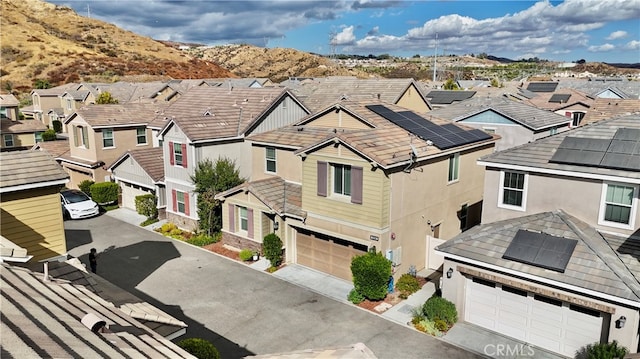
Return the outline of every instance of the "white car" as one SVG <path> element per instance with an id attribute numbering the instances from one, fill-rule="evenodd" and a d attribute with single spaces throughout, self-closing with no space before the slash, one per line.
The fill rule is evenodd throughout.
<path id="1" fill-rule="evenodd" d="M 90 197 L 80 190 L 69 189 L 69 190 L 60 191 L 63 214 L 64 219 L 77 219 L 90 217 L 98 215 L 100 210 L 98 204 L 91 199 Z"/>

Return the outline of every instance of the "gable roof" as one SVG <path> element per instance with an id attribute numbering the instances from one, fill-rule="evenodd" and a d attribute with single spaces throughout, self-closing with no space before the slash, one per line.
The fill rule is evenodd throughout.
<path id="1" fill-rule="evenodd" d="M 582 119 L 581 124 L 586 124 L 599 121 L 605 119 L 636 113 L 640 113 L 640 99 L 618 99 L 596 98 L 591 107 L 587 112 L 584 118 Z"/>
<path id="2" fill-rule="evenodd" d="M 486 111 L 491 110 L 503 116 L 532 130 L 537 131 L 571 122 L 570 118 L 526 104 L 503 97 L 473 97 L 473 98 L 438 109 L 432 111 L 428 114 L 438 117 L 454 121 L 461 121 Z"/>
<path id="3" fill-rule="evenodd" d="M 631 301 L 640 305 L 640 273 L 632 271 L 620 257 L 620 253 L 612 248 L 605 237 L 589 225 L 562 211 L 562 210 L 547 212 L 480 225 L 469 230 L 440 245 L 436 249 L 447 257 L 452 255 L 550 280 L 559 283 L 595 291 Z M 526 230 L 574 240 L 578 241 L 564 272 L 551 271 L 532 265 L 503 258 L 504 254 L 519 230 Z"/>
<path id="4" fill-rule="evenodd" d="M 19 106 L 19 102 L 17 98 L 12 94 L 6 94 L 2 93 L 1 95 L 0 93 L 0 106 L 7 107 L 15 107 Z"/>
<path id="5" fill-rule="evenodd" d="M 630 81 L 626 79 L 622 79 L 618 78 L 617 81 L 605 80 L 599 80 L 590 78 L 588 79 L 560 79 L 558 87 L 561 88 L 573 88 L 589 95 L 595 97 L 608 89 L 620 95 L 624 98 L 634 98 L 636 99 L 640 97 L 640 81 Z"/>
<path id="6" fill-rule="evenodd" d="M 523 101 L 528 104 L 544 110 L 555 111 L 576 104 L 582 104 L 587 108 L 594 102 L 594 98 L 580 91 L 567 88 L 559 89 L 554 92 L 548 92 L 536 93 L 536 96 L 530 97 Z"/>
<path id="7" fill-rule="evenodd" d="M 40 121 L 36 120 L 13 120 L 6 118 L 2 118 L 0 121 L 0 132 L 5 133 L 16 133 L 14 134 L 23 133 L 33 133 L 37 132 L 46 131 L 47 127 Z"/>
<path id="8" fill-rule="evenodd" d="M 145 125 L 155 118 L 158 112 L 162 109 L 162 105 L 149 103 L 128 103 L 124 104 L 93 104 L 82 107 L 64 120 L 65 125 L 69 123 L 76 117 L 80 117 L 92 127 L 96 128 L 126 126 L 141 126 Z"/>
<path id="9" fill-rule="evenodd" d="M 76 90 L 80 85 L 77 83 L 70 83 L 66 84 L 47 89 L 32 89 L 31 94 L 37 93 L 41 97 L 57 97 L 63 95 L 67 91 L 72 90 Z"/>
<path id="10" fill-rule="evenodd" d="M 450 104 L 468 99 L 472 97 L 476 94 L 476 91 L 468 91 L 446 90 L 434 90 L 427 93 L 426 97 L 430 102 L 432 104 Z"/>
<path id="11" fill-rule="evenodd" d="M 161 131 L 162 134 L 173 124 L 177 125 L 187 137 L 192 142 L 216 139 L 232 138 L 242 136 L 248 131 L 284 98 L 288 96 L 297 102 L 296 98 L 284 88 L 233 88 L 229 89 L 217 87 L 194 87 L 164 110 L 154 122 L 157 123 L 166 119 L 166 123 Z M 303 109 L 305 107 L 298 102 Z"/>
<path id="12" fill-rule="evenodd" d="M 45 151 L 54 158 L 57 158 L 70 151 L 69 139 L 59 139 L 54 141 L 44 141 L 36 143 L 32 148 L 32 150 L 36 150 Z"/>
<path id="13" fill-rule="evenodd" d="M 69 176 L 61 167 L 47 152 L 25 150 L 23 151 L 0 152 L 0 193 L 5 193 L 25 189 L 45 187 L 55 185 L 61 186 L 68 182 Z"/>
<path id="14" fill-rule="evenodd" d="M 164 181 L 164 174 L 163 151 L 162 147 L 153 147 L 151 148 L 147 148 L 130 150 L 126 152 L 111 164 L 107 167 L 110 171 L 118 167 L 126 158 L 130 157 L 139 164 L 142 169 L 148 174 L 152 181 L 156 183 Z"/>
<path id="15" fill-rule="evenodd" d="M 126 314 L 111 303 L 106 301 L 82 286 L 76 286 L 64 281 L 51 280 L 43 282 L 41 274 L 35 273 L 25 268 L 14 267 L 3 263 L 0 273 L 2 285 L 3 303 L 0 309 L 2 315 L 3 333 L 1 338 L 2 352 L 10 357 L 42 357 L 55 358 L 78 357 L 86 358 L 109 357 L 155 357 L 196 358 Z M 106 332 L 93 331 L 93 321 L 103 321 L 108 329 Z"/>
<path id="16" fill-rule="evenodd" d="M 544 138 L 525 144 L 488 155 L 477 160 L 481 165 L 535 170 L 542 172 L 552 172 L 556 171 L 571 172 L 582 175 L 591 174 L 591 175 L 617 177 L 640 184 L 640 171 L 605 168 L 581 165 L 556 163 L 550 161 L 560 145 L 566 137 L 578 137 L 578 138 L 611 140 L 619 128 L 640 129 L 640 113 L 637 114 L 604 120 Z"/>

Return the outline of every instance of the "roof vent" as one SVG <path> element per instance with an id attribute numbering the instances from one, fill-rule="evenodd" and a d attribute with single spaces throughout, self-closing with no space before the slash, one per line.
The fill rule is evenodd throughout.
<path id="1" fill-rule="evenodd" d="M 106 326 L 106 322 L 94 314 L 92 313 L 88 313 L 81 319 L 81 323 L 91 330 L 92 332 L 97 333 Z"/>

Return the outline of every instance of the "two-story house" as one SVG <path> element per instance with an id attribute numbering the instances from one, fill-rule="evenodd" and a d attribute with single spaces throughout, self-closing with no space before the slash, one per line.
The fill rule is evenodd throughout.
<path id="1" fill-rule="evenodd" d="M 154 123 L 164 120 L 165 124 L 158 136 L 162 140 L 167 206 L 166 211 L 168 220 L 185 229 L 196 229 L 198 220 L 196 197 L 193 192 L 195 188 L 191 178 L 198 163 L 208 158 L 213 162 L 220 158 L 227 158 L 233 160 L 241 175 L 246 178 L 251 178 L 251 146 L 244 141 L 245 136 L 254 133 L 260 133 L 295 123 L 310 112 L 285 88 L 250 88 L 194 87 L 174 102 L 160 114 Z"/>
<path id="2" fill-rule="evenodd" d="M 11 94 L 0 93 L 0 118 L 4 118 L 12 120 L 19 120 L 19 102 L 15 96 Z"/>
<path id="3" fill-rule="evenodd" d="M 69 90 L 74 90 L 80 85 L 76 83 L 70 83 L 47 89 L 35 89 L 31 91 L 32 105 L 21 109 L 22 112 L 27 119 L 35 119 L 42 122 L 46 125 L 49 125 L 48 120 L 44 117 L 53 109 L 57 109 L 60 114 L 62 111 L 60 96 Z"/>
<path id="4" fill-rule="evenodd" d="M 131 149 L 152 147 L 151 132 L 146 125 L 156 116 L 160 108 L 159 104 L 142 103 L 129 103 L 127 104 L 91 105 L 82 107 L 69 116 L 64 122 L 69 131 L 70 151 L 56 158 L 70 175 L 70 188 L 77 188 L 78 184 L 84 180 L 91 180 L 95 182 L 110 181 L 111 174 L 107 170 L 106 166 L 112 163 L 124 153 Z"/>
<path id="5" fill-rule="evenodd" d="M 223 219 L 223 240 L 242 248 L 258 248 L 265 235 L 275 231 L 284 241 L 286 262 L 301 264 L 347 280 L 351 278 L 350 264 L 352 256 L 371 251 L 382 251 L 393 263 L 396 274 L 407 272 L 410 267 L 438 269 L 443 261 L 433 254 L 432 248 L 479 222 L 482 203 L 483 171 L 476 164 L 477 159 L 492 152 L 497 138 L 482 131 L 416 113 L 401 107 L 377 101 L 341 101 L 309 116 L 293 126 L 251 136 L 250 140 L 253 146 L 253 180 L 219 195 L 224 202 Z"/>
<path id="6" fill-rule="evenodd" d="M 566 356 L 573 356 L 576 350 L 586 344 L 616 340 L 633 353 L 640 351 L 640 211 L 640 114 L 604 120 L 534 142 L 483 157 L 478 162 L 486 171 L 481 225 L 439 246 L 437 250 L 445 256 L 443 296 L 454 302 L 460 314 L 460 319 Z"/>

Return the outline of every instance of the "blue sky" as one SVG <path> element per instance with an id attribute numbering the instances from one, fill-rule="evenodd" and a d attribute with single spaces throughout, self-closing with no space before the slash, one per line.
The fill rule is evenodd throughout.
<path id="1" fill-rule="evenodd" d="M 438 54 L 487 54 L 515 59 L 536 57 L 556 61 L 575 61 L 581 59 L 613 63 L 640 63 L 640 0 L 498 1 L 386 1 L 382 0 L 328 1 L 297 0 L 291 1 L 141 0 L 74 0 L 52 0 L 53 3 L 71 6 L 80 14 L 112 23 L 122 28 L 157 39 L 213 45 L 243 43 L 269 47 L 285 47 L 322 54 L 338 53 L 368 55 L 390 54 L 400 56 L 433 55 L 437 41 Z"/>

